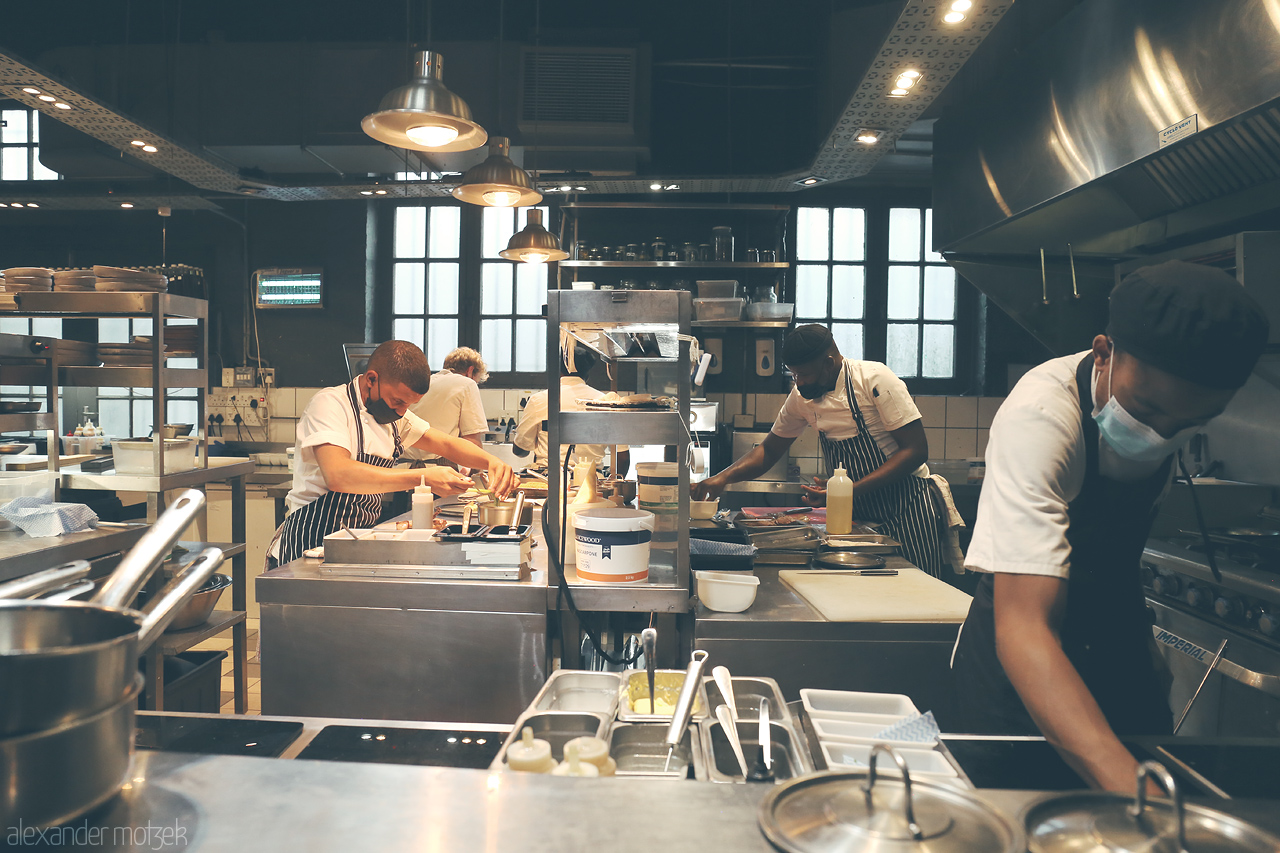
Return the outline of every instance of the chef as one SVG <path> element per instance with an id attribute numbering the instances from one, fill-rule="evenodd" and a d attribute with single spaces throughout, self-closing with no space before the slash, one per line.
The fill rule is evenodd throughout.
<path id="1" fill-rule="evenodd" d="M 417 404 L 410 407 L 411 412 L 450 436 L 460 437 L 481 448 L 488 425 L 478 386 L 488 380 L 487 367 L 480 353 L 470 347 L 457 347 L 446 355 L 441 370 L 432 375 L 429 389 Z M 434 459 L 437 455 L 406 446 L 404 453 L 405 458 L 416 460 Z"/>
<path id="2" fill-rule="evenodd" d="M 884 363 L 843 358 L 828 328 L 813 323 L 793 329 L 784 342 L 783 359 L 796 381 L 765 441 L 723 471 L 692 486 L 693 497 L 702 501 L 720 496 L 727 484 L 756 479 L 787 454 L 792 443 L 807 427 L 817 427 L 828 471 L 843 467 L 852 481 L 854 519 L 879 522 L 886 534 L 901 542 L 905 559 L 932 575 L 939 576 L 943 562 L 939 520 L 928 484 L 928 446 L 920 414 L 903 382 Z M 809 503 L 825 503 L 825 489 L 805 486 Z"/>
<path id="3" fill-rule="evenodd" d="M 389 341 L 379 346 L 370 358 L 365 371 L 347 384 L 323 389 L 309 402 L 298 423 L 293 487 L 287 497 L 289 513 L 268 550 L 277 565 L 302 557 L 303 551 L 320 546 L 325 535 L 346 527 L 369 528 L 379 520 L 383 494 L 411 489 L 424 477 L 437 496 L 457 494 L 472 485 L 472 480 L 443 465 L 425 469 L 392 468 L 397 458 L 410 446 L 434 453 L 465 467 L 489 470 L 493 490 L 504 498 L 515 484 L 511 467 L 468 442 L 448 435 L 407 410 L 428 390 L 431 376 L 425 355 L 416 345 L 403 341 Z"/>
<path id="4" fill-rule="evenodd" d="M 1229 274 L 1208 267 L 1172 261 L 1140 269 L 1122 279 L 1111 294 L 1106 334 L 1095 336 L 1090 350 L 1046 362 L 1023 376 L 1001 407 L 991 428 L 978 515 L 965 566 L 983 574 L 952 659 L 965 731 L 1044 736 L 1083 779 L 1094 787 L 1133 793 L 1137 764 L 1118 736 L 1172 733 L 1166 674 L 1155 646 L 1139 574 L 1140 559 L 1160 498 L 1168 488 L 1174 453 L 1224 408 L 1248 378 L 1268 339 L 1268 322 L 1260 307 Z"/>

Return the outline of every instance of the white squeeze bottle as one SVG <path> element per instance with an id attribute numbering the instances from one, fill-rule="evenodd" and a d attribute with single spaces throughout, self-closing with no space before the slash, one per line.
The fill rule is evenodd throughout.
<path id="1" fill-rule="evenodd" d="M 833 535 L 843 535 L 851 533 L 853 508 L 852 503 L 853 483 L 847 476 L 844 468 L 838 467 L 827 483 L 827 533 Z"/>
<path id="2" fill-rule="evenodd" d="M 425 475 L 420 480 L 420 485 L 414 488 L 411 503 L 411 519 L 413 530 L 431 530 L 433 526 L 434 507 L 433 494 L 431 488 L 425 485 Z"/>

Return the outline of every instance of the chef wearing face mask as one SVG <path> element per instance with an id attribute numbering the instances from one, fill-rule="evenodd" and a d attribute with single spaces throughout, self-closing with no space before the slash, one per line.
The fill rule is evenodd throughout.
<path id="1" fill-rule="evenodd" d="M 1221 412 L 1249 376 L 1268 339 L 1268 321 L 1258 305 L 1231 276 L 1213 268 L 1173 261 L 1136 270 L 1111 292 L 1107 333 L 1094 338 L 1091 350 L 1048 361 L 1024 375 L 1003 404 L 991 427 L 982 494 L 966 567 L 984 573 L 953 655 L 962 731 L 1005 734 L 1043 734 L 1079 775 L 1094 787 L 1133 792 L 1136 763 L 1117 736 L 1171 733 L 1171 714 L 1163 668 L 1156 650 L 1139 574 L 1140 557 L 1160 500 L 1169 485 L 1174 455 L 1196 431 Z"/>
<path id="2" fill-rule="evenodd" d="M 928 483 L 928 446 L 920 415 L 904 383 L 886 365 L 876 362 L 843 358 L 827 327 L 811 323 L 794 329 L 784 341 L 783 359 L 796 381 L 765 440 L 727 469 L 692 486 L 694 499 L 708 499 L 720 496 L 727 484 L 756 479 L 787 454 L 792 443 L 809 426 L 818 428 L 828 472 L 842 466 L 853 481 L 853 512 L 855 520 L 880 522 L 885 533 L 901 543 L 904 557 L 926 572 L 938 577 L 943 562 L 939 519 Z M 820 487 L 805 487 L 809 503 L 825 503 L 825 491 Z"/>
<path id="3" fill-rule="evenodd" d="M 303 551 L 321 546 L 324 536 L 344 528 L 371 528 L 382 514 L 382 494 L 413 489 L 424 478 L 437 496 L 454 495 L 473 485 L 471 480 L 445 465 L 421 470 L 392 467 L 406 447 L 415 447 L 470 468 L 489 471 L 491 487 L 504 498 L 515 483 L 511 467 L 470 442 L 435 429 L 408 410 L 429 388 L 431 375 L 425 355 L 416 345 L 403 341 L 387 341 L 374 351 L 364 372 L 349 383 L 320 390 L 308 404 L 298 422 L 293 487 L 287 497 L 289 514 L 269 547 L 268 567 L 301 558 Z"/>

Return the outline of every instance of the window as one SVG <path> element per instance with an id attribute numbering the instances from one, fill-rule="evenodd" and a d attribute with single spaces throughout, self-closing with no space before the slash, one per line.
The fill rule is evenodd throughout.
<path id="1" fill-rule="evenodd" d="M 796 315 L 798 323 L 820 323 L 829 327 L 842 354 L 859 360 L 865 356 L 864 331 L 866 312 L 866 214 L 861 208 L 802 208 L 797 210 L 796 283 Z"/>
<path id="2" fill-rule="evenodd" d="M 151 387 L 102 387 L 97 390 L 97 422 L 108 436 L 123 438 L 148 436 L 153 427 L 153 395 Z M 98 321 L 98 341 L 105 343 L 122 343 L 132 341 L 135 336 L 149 336 L 152 332 L 152 320 L 145 318 L 103 318 Z M 166 391 L 166 423 L 198 423 L 198 395 L 204 390 L 193 388 L 173 388 Z M 194 357 L 172 357 L 165 360 L 170 368 L 195 368 L 200 361 Z M 179 319 L 168 319 L 167 326 L 194 325 L 197 320 Z"/>
<path id="3" fill-rule="evenodd" d="M 428 207 L 396 207 L 394 226 L 393 318 L 392 337 L 418 344 L 426 352 L 430 364 L 439 367 L 448 352 L 459 345 L 460 256 L 461 252 L 461 208 L 441 205 Z"/>
<path id="4" fill-rule="evenodd" d="M 516 229 L 517 209 L 485 207 L 482 211 L 481 241 L 482 245 L 480 325 L 480 349 L 490 369 L 497 372 L 544 372 L 546 365 L 546 326 L 541 312 L 547 298 L 547 264 L 512 263 L 499 256 Z M 543 216 L 547 218 L 547 207 L 539 207 Z"/>
<path id="5" fill-rule="evenodd" d="M 36 111 L 26 108 L 0 109 L 0 181 L 58 180 L 61 176 L 43 165 L 39 159 L 39 123 L 36 117 Z"/>
<path id="6" fill-rule="evenodd" d="M 62 320 L 55 318 L 28 318 L 6 317 L 0 319 L 0 334 L 32 335 L 58 338 L 62 337 Z M 0 385 L 0 399 L 17 402 L 46 401 L 47 386 Z M 61 389 L 59 389 L 59 399 L 61 399 Z"/>
<path id="7" fill-rule="evenodd" d="M 956 331 L 956 274 L 939 254 L 932 252 L 932 209 L 893 208 L 889 210 L 886 351 L 886 364 L 902 378 L 950 379 L 955 376 Z"/>

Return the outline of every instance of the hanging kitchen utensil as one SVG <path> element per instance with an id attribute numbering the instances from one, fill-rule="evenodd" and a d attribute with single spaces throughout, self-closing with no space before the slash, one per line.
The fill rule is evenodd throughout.
<path id="1" fill-rule="evenodd" d="M 645 662 L 650 709 L 650 713 L 654 712 L 656 705 L 655 681 L 657 632 L 655 628 L 645 628 L 641 633 L 642 652 L 645 658 Z"/>

